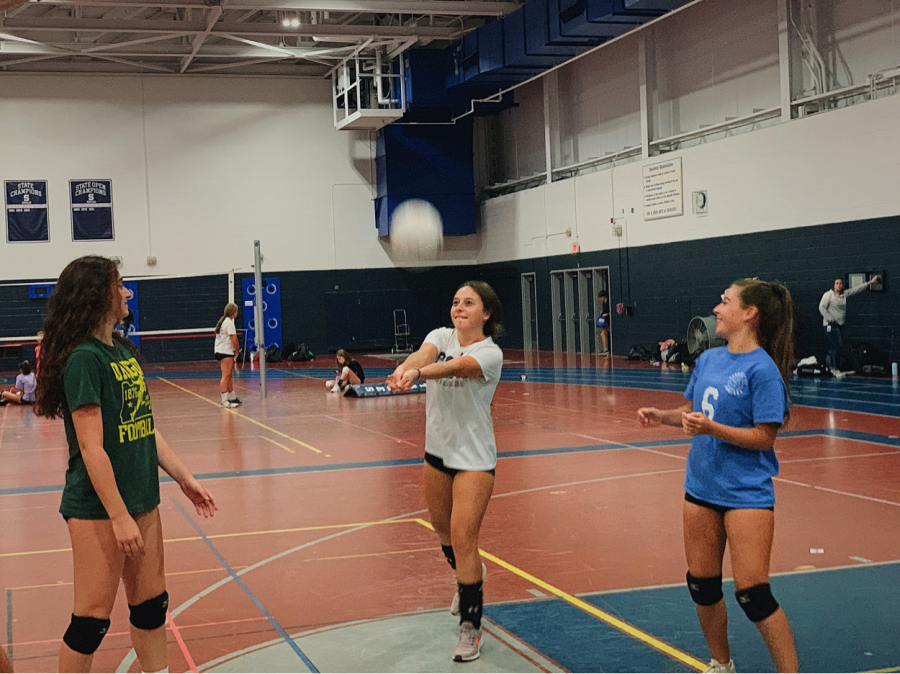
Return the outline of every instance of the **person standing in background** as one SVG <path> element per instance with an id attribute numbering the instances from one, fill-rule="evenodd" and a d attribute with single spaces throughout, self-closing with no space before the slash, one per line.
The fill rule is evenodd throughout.
<path id="1" fill-rule="evenodd" d="M 599 307 L 597 314 L 597 324 L 600 331 L 602 346 L 601 356 L 610 354 L 609 345 L 609 323 L 610 319 L 609 302 L 609 296 L 607 290 L 601 290 L 598 294 L 597 298 Z"/>
<path id="2" fill-rule="evenodd" d="M 839 372 L 840 365 L 839 360 L 840 354 L 843 344 L 841 329 L 846 319 L 846 301 L 848 297 L 858 294 L 868 289 L 871 285 L 879 280 L 879 276 L 874 276 L 867 282 L 852 289 L 844 290 L 844 283 L 842 279 L 835 279 L 833 288 L 823 294 L 819 307 L 819 311 L 823 318 L 824 331 L 829 342 L 830 365 L 833 372 Z"/>

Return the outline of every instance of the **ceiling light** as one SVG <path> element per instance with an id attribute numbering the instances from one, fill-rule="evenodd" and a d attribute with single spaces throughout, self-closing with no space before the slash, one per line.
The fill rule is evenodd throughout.
<path id="1" fill-rule="evenodd" d="M 282 25 L 285 27 L 290 27 L 291 23 L 290 19 L 286 18 L 284 18 L 282 22 Z"/>
<path id="2" fill-rule="evenodd" d="M 300 20 L 297 18 L 295 18 L 291 20 L 290 25 L 295 28 L 300 26 Z"/>

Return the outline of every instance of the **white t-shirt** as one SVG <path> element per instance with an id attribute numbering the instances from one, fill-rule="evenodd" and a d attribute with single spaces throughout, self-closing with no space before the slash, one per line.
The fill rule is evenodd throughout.
<path id="1" fill-rule="evenodd" d="M 230 336 L 237 334 L 233 318 L 225 317 L 215 339 L 215 353 L 219 353 L 229 355 L 234 355 L 234 348 Z"/>
<path id="2" fill-rule="evenodd" d="M 442 459 L 446 467 L 454 469 L 487 471 L 496 468 L 497 452 L 491 415 L 490 405 L 501 374 L 503 358 L 502 351 L 490 337 L 465 347 L 460 346 L 455 328 L 439 328 L 429 333 L 424 342 L 437 346 L 439 362 L 470 355 L 478 362 L 482 371 L 483 378 L 453 377 L 428 381 L 426 396 L 426 452 Z"/>
<path id="3" fill-rule="evenodd" d="M 36 398 L 35 396 L 36 386 L 36 379 L 35 374 L 32 372 L 27 375 L 19 374 L 16 379 L 15 388 L 23 391 L 22 400 L 28 402 L 34 402 Z"/>

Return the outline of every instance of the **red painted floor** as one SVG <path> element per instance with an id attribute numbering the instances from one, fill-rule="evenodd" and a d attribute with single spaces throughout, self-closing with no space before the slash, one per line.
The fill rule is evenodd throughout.
<path id="1" fill-rule="evenodd" d="M 420 459 L 424 448 L 424 396 L 353 400 L 328 393 L 319 379 L 269 380 L 269 399 L 260 400 L 255 381 L 239 380 L 244 406 L 232 412 L 219 408 L 216 379 L 177 379 L 179 371 L 209 368 L 205 365 L 167 368 L 172 380 L 149 382 L 158 426 L 195 473 L 212 474 L 263 469 L 269 474 L 207 480 L 221 507 L 216 519 L 199 523 L 210 542 L 287 633 L 369 618 L 441 608 L 448 604 L 454 587 L 434 534 L 415 519 L 425 518 L 420 464 L 347 468 L 347 464 Z M 622 444 L 619 448 L 500 459 L 494 498 L 483 527 L 481 548 L 523 571 L 571 594 L 683 582 L 681 503 L 686 437 L 676 429 L 642 430 L 634 421 L 639 405 L 676 406 L 683 400 L 678 393 L 532 382 L 501 382 L 493 406 L 499 452 Z M 12 489 L 61 485 L 67 459 L 62 423 L 37 419 L 30 410 L 6 406 L 0 410 L 0 570 L 7 603 L 2 634 L 11 635 L 15 665 L 19 671 L 55 671 L 57 650 L 71 610 L 71 563 L 67 531 L 57 511 L 60 493 L 7 493 Z M 900 448 L 872 442 L 816 435 L 779 439 L 778 522 L 772 572 L 855 564 L 853 557 L 875 561 L 900 560 Z M 280 636 L 249 596 L 235 581 L 213 587 L 230 575 L 175 504 L 188 505 L 174 484 L 162 488 L 170 607 L 188 652 L 197 665 Z M 788 430 L 847 429 L 888 436 L 900 434 L 900 419 L 796 407 Z M 95 671 L 117 669 L 130 648 L 124 596 L 113 614 L 113 627 L 96 658 Z M 534 582 L 491 563 L 485 597 L 488 602 L 533 599 Z M 566 367 L 607 365 L 608 359 L 569 359 L 542 355 L 541 365 Z M 170 631 L 170 670 L 186 671 L 187 658 Z M 653 440 L 672 440 L 672 446 L 628 447 Z M 272 472 L 300 467 L 328 467 L 321 472 Z M 384 367 L 386 361 L 372 359 L 363 365 Z"/>

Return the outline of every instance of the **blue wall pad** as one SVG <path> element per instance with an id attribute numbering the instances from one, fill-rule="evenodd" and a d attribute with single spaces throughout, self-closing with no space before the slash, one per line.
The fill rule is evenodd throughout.
<path id="1" fill-rule="evenodd" d="M 274 345 L 283 348 L 282 328 L 281 286 L 279 278 L 262 278 L 262 288 L 259 294 L 263 302 L 263 315 L 265 323 L 263 335 L 263 341 L 266 347 Z M 242 282 L 242 294 L 244 302 L 244 308 L 243 315 L 244 319 L 245 337 L 244 347 L 252 353 L 256 353 L 256 334 L 255 313 L 252 306 L 246 303 L 256 301 L 257 290 L 253 279 L 244 278 Z"/>
<path id="2" fill-rule="evenodd" d="M 131 281 L 127 281 L 122 284 L 132 292 L 132 297 L 128 300 L 127 305 L 133 316 L 133 322 L 129 328 L 128 339 L 134 343 L 136 347 L 140 348 L 141 344 L 141 337 L 130 334 L 140 330 L 140 323 L 139 300 L 138 286 L 137 282 Z"/>
<path id="3" fill-rule="evenodd" d="M 413 384 L 410 390 L 404 393 L 396 393 L 390 390 L 385 383 L 353 385 L 347 388 L 343 397 L 356 397 L 360 398 L 371 397 L 379 397 L 414 394 L 426 392 L 426 382 L 418 382 Z"/>
<path id="4" fill-rule="evenodd" d="M 378 131 L 376 149 L 377 197 L 375 203 L 376 224 L 379 236 L 387 236 L 390 232 L 390 219 L 394 208 L 405 200 L 415 198 L 431 202 L 441 214 L 444 236 L 472 235 L 476 229 L 476 213 L 473 156 L 473 120 L 467 116 L 452 126 L 387 125 Z"/>

